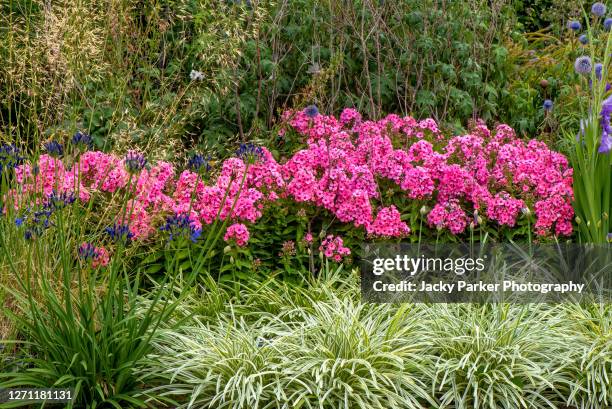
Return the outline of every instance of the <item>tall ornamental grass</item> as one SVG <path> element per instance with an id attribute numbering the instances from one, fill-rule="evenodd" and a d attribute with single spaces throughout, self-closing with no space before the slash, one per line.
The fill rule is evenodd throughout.
<path id="1" fill-rule="evenodd" d="M 603 243 L 610 239 L 610 224 L 612 185 L 612 161 L 610 151 L 612 147 L 612 129 L 610 123 L 610 115 L 612 111 L 612 95 L 609 95 L 609 82 L 610 54 L 612 50 L 612 32 L 602 34 L 604 28 L 601 17 L 596 16 L 591 20 L 585 15 L 587 38 L 591 40 L 585 48 L 585 55 L 578 57 L 574 65 L 576 72 L 582 75 L 582 85 L 591 89 L 592 96 L 587 106 L 582 107 L 583 118 L 580 129 L 577 134 L 570 134 L 566 136 L 570 143 L 570 158 L 574 173 L 574 205 L 581 241 L 591 243 Z"/>
<path id="2" fill-rule="evenodd" d="M 188 324 L 179 329 L 167 328 L 155 342 L 155 353 L 149 356 L 145 378 L 153 386 L 148 393 L 176 403 L 181 408 L 447 408 L 545 408 L 556 409 L 566 407 L 601 409 L 608 407 L 612 393 L 609 380 L 611 358 L 610 308 L 602 304 L 575 305 L 437 304 L 372 305 L 358 303 L 358 275 L 339 270 L 326 272 L 303 288 L 288 285 L 274 278 L 244 282 L 237 296 L 233 287 L 215 286 L 189 295 L 189 301 L 181 306 L 180 316 L 188 318 Z M 210 307 L 210 300 L 217 300 L 214 304 L 224 308 Z"/>

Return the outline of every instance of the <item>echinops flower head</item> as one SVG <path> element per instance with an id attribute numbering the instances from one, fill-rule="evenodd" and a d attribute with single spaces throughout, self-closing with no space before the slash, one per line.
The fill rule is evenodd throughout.
<path id="1" fill-rule="evenodd" d="M 606 5 L 601 2 L 596 2 L 592 5 L 591 10 L 592 14 L 593 14 L 598 17 L 602 17 L 606 12 Z"/>
<path id="2" fill-rule="evenodd" d="M 579 42 L 584 45 L 588 44 L 588 37 L 584 34 L 582 34 L 579 38 Z"/>
<path id="3" fill-rule="evenodd" d="M 573 20 L 575 21 L 570 21 L 568 24 L 568 28 L 569 28 L 574 31 L 577 31 L 581 29 L 581 27 L 582 27 L 580 22 Z"/>
<path id="4" fill-rule="evenodd" d="M 575 61 L 574 67 L 576 72 L 580 74 L 588 74 L 591 72 L 592 68 L 592 63 L 590 57 L 586 56 L 580 56 L 582 57 L 578 57 Z"/>
<path id="5" fill-rule="evenodd" d="M 304 110 L 304 112 L 308 117 L 313 118 L 319 115 L 319 111 L 316 105 L 308 105 Z"/>
<path id="6" fill-rule="evenodd" d="M 546 99 L 543 104 L 543 107 L 545 111 L 551 111 L 553 106 L 553 102 L 549 99 Z"/>
<path id="7" fill-rule="evenodd" d="M 609 32 L 612 27 L 612 18 L 609 17 L 605 19 L 603 23 L 604 29 Z"/>
<path id="8" fill-rule="evenodd" d="M 596 63 L 594 67 L 595 74 L 597 79 L 600 80 L 602 79 L 603 68 L 603 64 L 599 63 Z"/>

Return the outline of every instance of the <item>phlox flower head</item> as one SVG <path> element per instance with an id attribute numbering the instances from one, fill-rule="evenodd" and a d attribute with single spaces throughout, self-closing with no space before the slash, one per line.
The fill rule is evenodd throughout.
<path id="1" fill-rule="evenodd" d="M 343 240 L 340 236 L 328 235 L 321 243 L 319 250 L 326 258 L 331 259 L 337 262 L 341 262 L 344 257 L 351 254 L 350 248 L 344 246 Z"/>
<path id="2" fill-rule="evenodd" d="M 147 161 L 142 153 L 132 150 L 131 150 L 126 153 L 124 160 L 126 170 L 130 173 L 134 174 L 140 172 L 146 165 Z"/>
<path id="3" fill-rule="evenodd" d="M 107 266 L 110 260 L 110 256 L 107 250 L 103 247 L 96 247 L 95 250 L 95 254 L 92 261 L 92 266 L 95 268 L 100 267 Z"/>
<path id="4" fill-rule="evenodd" d="M 606 5 L 601 2 L 596 2 L 592 5 L 591 10 L 592 14 L 598 17 L 601 17 L 605 15 L 606 11 Z"/>
<path id="5" fill-rule="evenodd" d="M 50 156 L 58 158 L 59 157 L 63 156 L 63 152 L 64 152 L 62 144 L 56 141 L 49 141 L 44 144 L 44 147 L 46 151 Z"/>
<path id="6" fill-rule="evenodd" d="M 244 247 L 248 242 L 250 235 L 248 229 L 244 224 L 240 223 L 235 223 L 228 227 L 224 236 L 224 241 L 229 242 L 230 240 L 234 240 L 236 244 L 240 247 Z"/>
<path id="7" fill-rule="evenodd" d="M 577 73 L 585 75 L 590 73 L 592 69 L 592 63 L 590 57 L 586 56 L 581 56 L 576 59 L 574 65 L 575 70 Z"/>

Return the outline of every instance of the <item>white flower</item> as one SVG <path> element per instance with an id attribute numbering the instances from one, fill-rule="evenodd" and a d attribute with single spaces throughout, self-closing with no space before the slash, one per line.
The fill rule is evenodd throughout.
<path id="1" fill-rule="evenodd" d="M 196 81 L 200 81 L 204 79 L 204 74 L 200 71 L 195 70 L 191 70 L 190 75 L 190 79 Z"/>

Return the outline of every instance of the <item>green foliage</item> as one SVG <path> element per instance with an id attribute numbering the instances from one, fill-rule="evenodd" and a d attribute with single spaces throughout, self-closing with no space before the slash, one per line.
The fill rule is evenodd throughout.
<path id="1" fill-rule="evenodd" d="M 564 307 L 567 313 L 568 321 L 572 323 L 570 336 L 574 337 L 575 355 L 569 369 L 571 376 L 574 380 L 569 400 L 570 404 L 580 407 L 587 407 L 595 409 L 608 407 L 612 402 L 612 383 L 610 379 L 612 372 L 612 305 L 590 305 L 570 304 Z"/>
<path id="2" fill-rule="evenodd" d="M 160 385 L 149 392 L 177 400 L 179 407 L 246 407 L 250 408 L 313 407 L 333 408 L 342 407 L 371 408 L 375 407 L 538 408 L 559 408 L 565 405 L 594 408 L 604 408 L 612 395 L 608 382 L 610 359 L 610 307 L 603 305 L 510 305 L 432 304 L 375 305 L 358 303 L 359 284 L 357 272 L 327 270 L 317 279 L 311 279 L 306 287 L 296 287 L 276 278 L 250 280 L 241 284 L 238 295 L 230 285 L 202 288 L 202 297 L 193 292 L 181 307 L 180 316 L 190 316 L 190 322 L 178 331 L 170 329 L 156 340 L 156 350 L 146 371 L 150 383 Z"/>
<path id="3" fill-rule="evenodd" d="M 195 144 L 223 158 L 233 141 L 251 139 L 274 127 L 281 109 L 315 103 L 326 113 L 336 113 L 345 106 L 354 106 L 372 118 L 394 112 L 434 118 L 452 128 L 463 127 L 471 116 L 494 120 L 502 116 L 503 94 L 510 70 L 504 39 L 515 17 L 506 0 L 476 1 L 468 8 L 458 2 L 419 1 L 387 2 L 314 2 L 310 0 L 268 2 L 156 0 L 137 7 L 125 0 L 111 4 L 101 0 L 68 2 L 46 7 L 40 1 L 10 0 L 1 25 L 17 29 L 1 31 L 0 55 L 7 63 L 2 66 L 0 132 L 9 140 L 19 139 L 33 149 L 50 136 L 61 139 L 79 129 L 90 132 L 99 148 L 123 150 L 136 145 L 146 149 L 149 156 L 167 159 L 180 156 Z M 199 72 L 201 79 L 190 79 L 191 70 Z"/>
<path id="4" fill-rule="evenodd" d="M 609 75 L 610 60 L 610 53 L 612 49 L 612 33 L 602 33 L 601 27 L 588 25 L 586 32 L 591 41 L 583 51 L 584 55 L 588 55 L 593 61 L 602 61 L 602 80 L 598 80 L 594 68 L 579 80 L 584 88 L 589 87 L 587 103 L 579 111 L 582 117 L 582 121 L 578 132 L 567 131 L 564 135 L 567 142 L 571 164 L 574 170 L 574 185 L 575 207 L 581 241 L 591 243 L 607 243 L 610 230 L 609 216 L 612 212 L 612 180 L 611 171 L 612 161 L 610 152 L 600 152 L 600 147 L 603 143 L 604 128 L 602 123 L 604 114 L 604 102 L 608 93 L 606 81 Z"/>
<path id="5" fill-rule="evenodd" d="M 457 409 L 470 408 L 549 408 L 554 397 L 549 393 L 565 387 L 570 383 L 570 379 L 557 373 L 566 365 L 562 360 L 554 360 L 550 358 L 565 353 L 566 347 L 561 340 L 551 335 L 551 326 L 558 324 L 555 318 L 544 320 L 538 307 L 529 308 L 504 305 L 464 306 L 449 306 L 441 305 L 436 310 L 436 315 L 430 318 L 433 354 L 439 357 L 436 363 L 433 389 L 441 392 L 439 398 L 442 405 L 453 404 Z"/>

